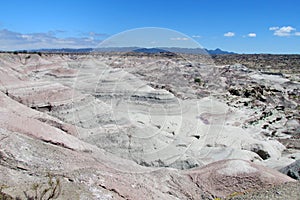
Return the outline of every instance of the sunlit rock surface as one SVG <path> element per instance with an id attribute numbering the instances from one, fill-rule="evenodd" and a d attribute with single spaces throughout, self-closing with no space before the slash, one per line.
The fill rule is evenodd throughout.
<path id="1" fill-rule="evenodd" d="M 298 159 L 300 154 L 299 135 L 299 79 L 296 74 L 263 72 L 240 64 L 215 66 L 209 58 L 193 55 L 180 55 L 168 57 L 139 54 L 127 56 L 123 54 L 70 55 L 66 54 L 16 54 L 2 53 L 0 57 L 0 183 L 6 186 L 4 192 L 12 196 L 22 196 L 35 183 L 47 184 L 47 174 L 51 173 L 61 179 L 62 191 L 60 198 L 83 199 L 201 199 L 226 196 L 232 193 L 292 181 L 292 179 L 274 170 L 283 168 Z M 247 177 L 251 177 L 251 185 L 246 181 Z M 229 182 L 240 179 L 241 182 Z"/>

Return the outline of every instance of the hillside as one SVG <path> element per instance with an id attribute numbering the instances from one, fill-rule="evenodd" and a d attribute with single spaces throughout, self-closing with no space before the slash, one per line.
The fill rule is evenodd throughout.
<path id="1" fill-rule="evenodd" d="M 206 55 L 182 54 L 167 55 L 159 53 L 150 54 L 114 52 L 110 53 L 81 54 L 43 53 L 0 53 L 0 187 L 0 197 L 4 194 L 8 197 L 25 199 L 29 196 L 39 196 L 47 188 L 46 195 L 64 199 L 181 199 L 250 198 L 264 199 L 264 193 L 274 199 L 294 199 L 300 193 L 296 189 L 299 184 L 296 180 L 278 171 L 300 159 L 300 137 L 299 95 L 300 87 L 298 65 L 299 55 L 231 55 L 210 57 Z M 273 196 L 279 191 L 281 195 Z M 290 193 L 286 192 L 290 186 Z"/>

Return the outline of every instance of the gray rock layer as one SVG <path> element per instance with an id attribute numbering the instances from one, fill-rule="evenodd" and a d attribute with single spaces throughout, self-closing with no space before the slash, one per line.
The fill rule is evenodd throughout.
<path id="1" fill-rule="evenodd" d="M 289 165 L 279 170 L 281 172 L 289 176 L 294 179 L 299 180 L 300 180 L 300 160 L 296 160 L 296 161 Z"/>

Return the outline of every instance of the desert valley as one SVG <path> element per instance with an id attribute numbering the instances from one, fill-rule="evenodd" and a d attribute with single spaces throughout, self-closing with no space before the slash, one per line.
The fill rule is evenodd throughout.
<path id="1" fill-rule="evenodd" d="M 142 199 L 299 199 L 300 195 L 300 66 L 300 55 L 241 54 L 208 56 L 201 54 L 124 52 L 58 53 L 4 53 L 0 53 L 0 173 L 1 199 Z"/>

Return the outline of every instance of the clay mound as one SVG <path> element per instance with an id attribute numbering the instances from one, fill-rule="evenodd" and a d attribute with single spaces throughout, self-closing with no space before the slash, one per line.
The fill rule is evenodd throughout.
<path id="1" fill-rule="evenodd" d="M 247 192 L 259 189 L 270 186 L 277 185 L 282 183 L 296 181 L 288 177 L 275 170 L 262 166 L 243 160 L 231 159 L 233 160 L 224 160 L 212 163 L 201 168 L 198 168 L 188 172 L 194 183 L 205 190 L 210 192 L 212 196 L 221 197 L 226 197 L 234 193 Z"/>

